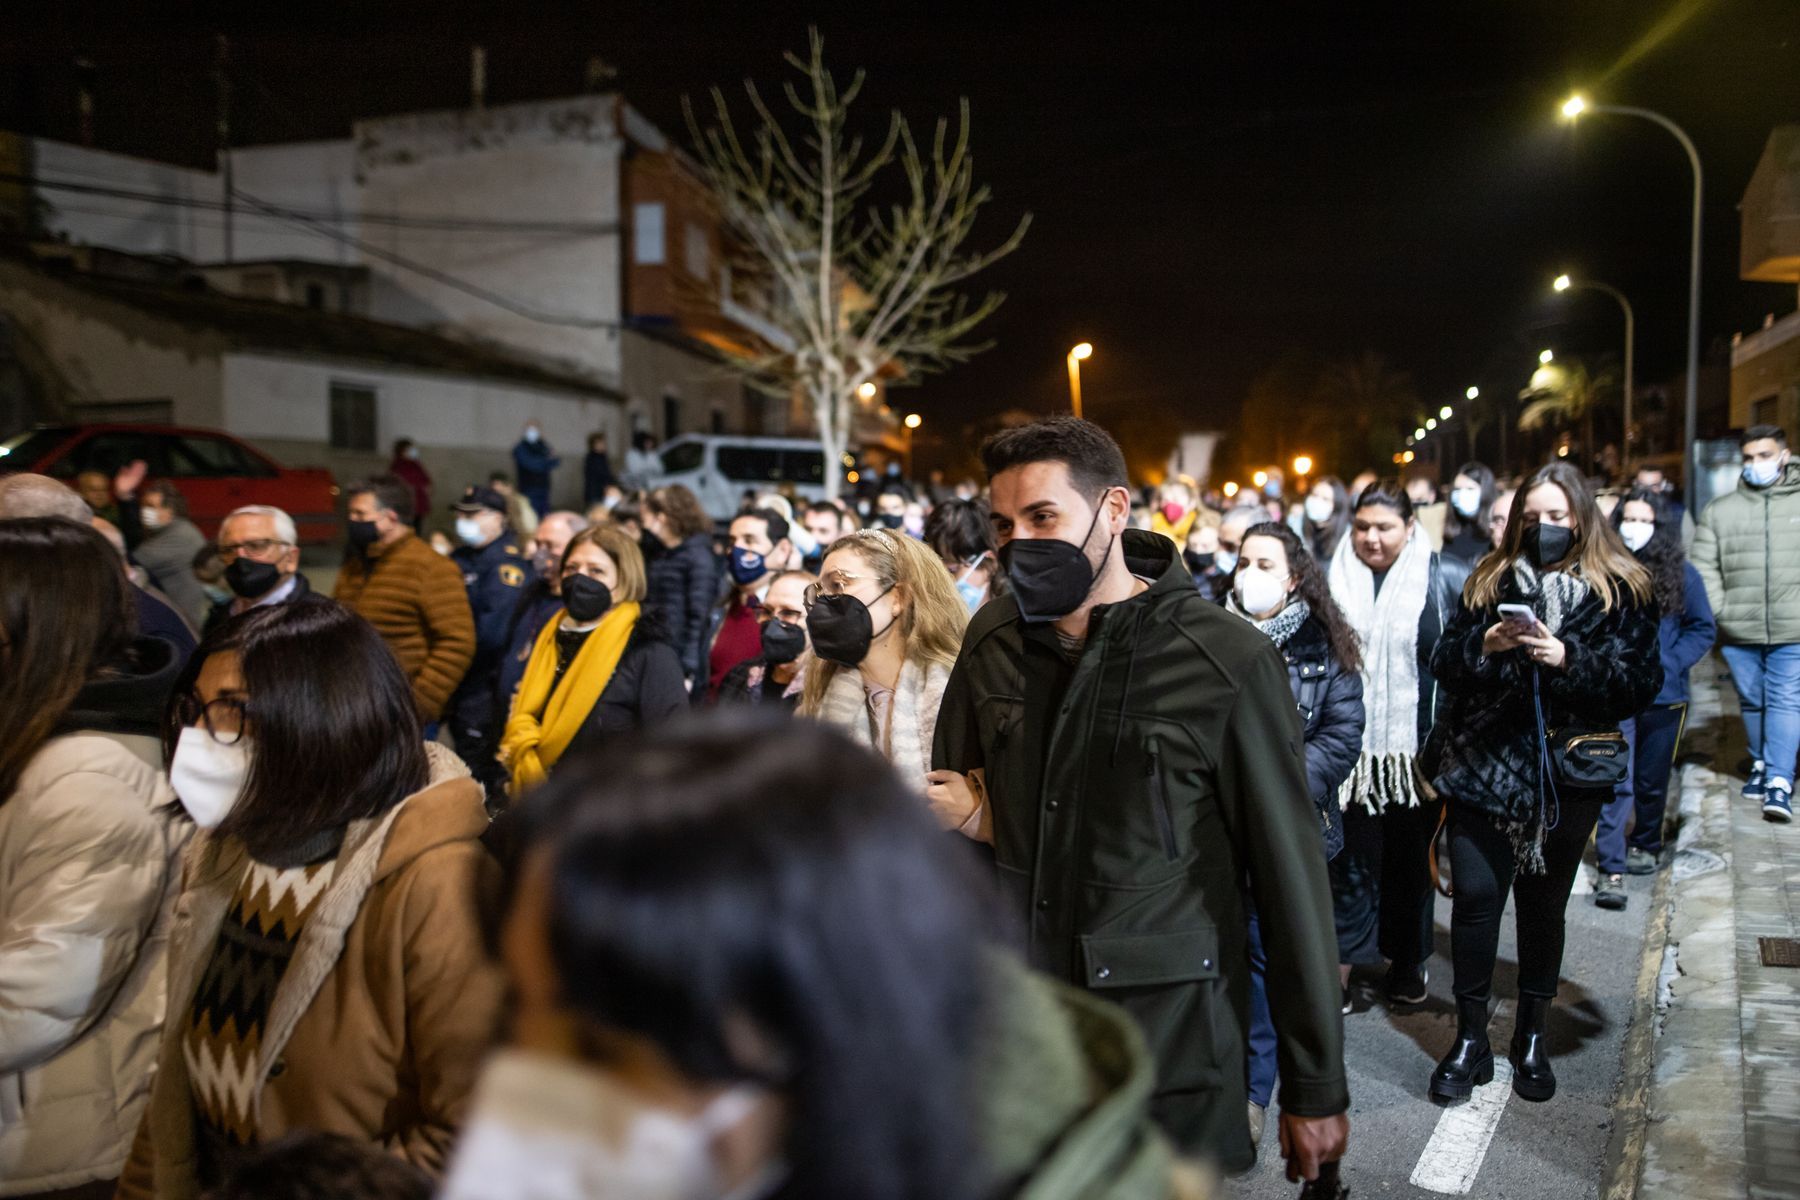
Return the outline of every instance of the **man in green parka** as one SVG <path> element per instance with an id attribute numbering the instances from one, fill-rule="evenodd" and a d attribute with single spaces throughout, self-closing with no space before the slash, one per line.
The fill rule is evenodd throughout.
<path id="1" fill-rule="evenodd" d="M 992 493 L 992 519 L 1013 594 L 987 604 L 972 620 L 938 715 L 932 801 L 946 819 L 961 826 L 955 807 L 980 803 L 986 810 L 962 827 L 990 831 L 1002 888 L 1033 965 L 1121 1005 L 1139 1021 L 1158 1065 L 1153 1113 L 1184 1153 L 1204 1155 L 1232 1172 L 1249 1168 L 1256 1155 L 1248 1133 L 1245 1062 L 1249 998 L 1246 902 L 1258 910 L 1268 955 L 1268 991 L 1279 1040 L 1281 1143 L 1291 1178 L 1314 1178 L 1320 1163 L 1341 1157 L 1349 1137 L 1336 947 L 1325 860 L 1303 765 L 1301 727 L 1280 655 L 1266 636 L 1200 597 L 1172 542 L 1128 527 L 1130 500 L 1123 454 L 1103 429 L 1060 416 L 996 434 L 981 449 Z M 978 779 L 972 798 L 960 781 Z"/>

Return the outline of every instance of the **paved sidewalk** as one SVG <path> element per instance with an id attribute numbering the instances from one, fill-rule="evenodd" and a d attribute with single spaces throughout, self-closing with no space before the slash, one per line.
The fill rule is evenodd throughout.
<path id="1" fill-rule="evenodd" d="M 1642 1141 L 1637 1200 L 1734 1200 L 1800 1196 L 1800 969 L 1762 966 L 1759 937 L 1800 937 L 1800 826 L 1766 823 L 1757 805 L 1741 797 L 1737 767 L 1746 752 L 1735 693 L 1721 661 L 1714 655 L 1694 669 L 1690 725 L 1682 747 L 1680 829 L 1671 873 L 1668 936 L 1660 975 L 1647 1124 Z M 1617 1194 L 1629 1196 L 1636 1155 L 1627 1154 Z"/>

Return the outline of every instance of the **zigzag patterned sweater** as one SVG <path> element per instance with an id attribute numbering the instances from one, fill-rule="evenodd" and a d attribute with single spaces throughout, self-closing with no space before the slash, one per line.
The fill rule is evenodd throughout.
<path id="1" fill-rule="evenodd" d="M 337 841 L 334 837 L 318 862 L 290 867 L 279 867 L 251 860 L 236 889 L 193 1001 L 183 1047 L 199 1131 L 200 1173 L 203 1185 L 213 1186 L 228 1173 L 234 1160 L 255 1141 L 254 1098 L 262 1083 L 258 1070 L 263 1033 L 280 982 L 291 960 L 305 923 L 335 874 Z"/>

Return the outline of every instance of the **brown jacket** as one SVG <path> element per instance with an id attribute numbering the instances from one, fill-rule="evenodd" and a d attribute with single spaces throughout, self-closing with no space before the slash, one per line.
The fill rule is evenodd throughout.
<path id="1" fill-rule="evenodd" d="M 352 553 L 339 573 L 333 596 L 369 621 L 392 649 L 413 685 L 415 701 L 423 722 L 436 720 L 473 660 L 476 644 L 474 624 L 461 571 L 410 531 L 388 547 L 372 547 L 366 560 Z"/>
<path id="2" fill-rule="evenodd" d="M 497 885 L 498 867 L 479 840 L 487 823 L 480 790 L 454 756 L 434 745 L 432 783 L 380 817 L 350 824 L 332 882 L 309 919 L 272 1002 L 257 1066 L 264 1082 L 252 1102 L 258 1140 L 263 1145 L 293 1130 L 336 1132 L 378 1145 L 435 1175 L 441 1171 L 503 1002 L 503 980 L 485 953 L 477 915 L 478 896 Z M 200 1193 L 194 1111 L 182 1045 L 191 1005 L 246 859 L 241 843 L 200 833 L 188 849 L 169 947 L 169 1012 L 149 1103 L 116 1193 L 126 1200 L 194 1200 Z"/>

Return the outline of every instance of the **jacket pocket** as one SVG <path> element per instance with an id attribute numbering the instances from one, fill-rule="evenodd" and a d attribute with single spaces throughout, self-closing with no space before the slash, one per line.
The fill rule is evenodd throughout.
<path id="1" fill-rule="evenodd" d="M 1150 800 L 1160 842 L 1167 860 L 1173 862 L 1178 858 L 1178 853 L 1173 818 L 1168 800 L 1166 784 L 1162 772 L 1161 755 L 1153 740 L 1149 745 L 1145 768 Z"/>
<path id="2" fill-rule="evenodd" d="M 1217 979 L 1220 975 L 1217 931 L 1209 926 L 1188 930 L 1160 933 L 1108 934 L 1084 934 L 1079 937 L 1083 963 L 1083 979 L 1086 986 L 1096 989 L 1139 987 Z"/>

